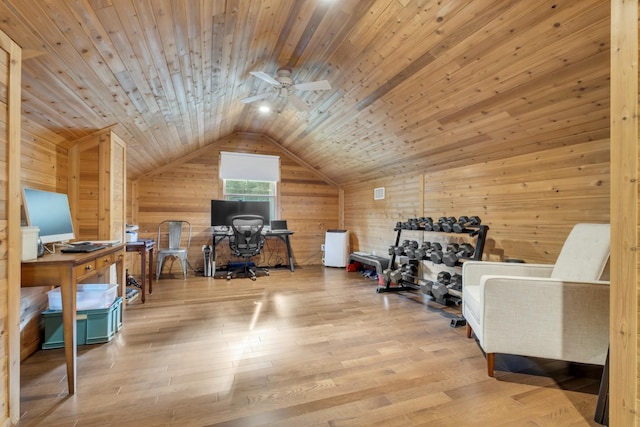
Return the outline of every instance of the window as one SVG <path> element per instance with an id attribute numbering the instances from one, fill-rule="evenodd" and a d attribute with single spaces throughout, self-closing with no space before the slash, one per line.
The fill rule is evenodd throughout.
<path id="1" fill-rule="evenodd" d="M 276 182 L 270 181 L 235 180 L 224 180 L 224 200 L 262 201 L 268 201 L 270 206 L 270 218 L 275 219 L 276 203 Z"/>
<path id="2" fill-rule="evenodd" d="M 228 200 L 261 201 L 269 201 L 271 218 L 276 220 L 277 192 L 277 183 L 280 179 L 280 160 L 278 156 L 239 153 L 221 152 L 220 165 L 220 177 L 223 181 L 223 199 Z"/>

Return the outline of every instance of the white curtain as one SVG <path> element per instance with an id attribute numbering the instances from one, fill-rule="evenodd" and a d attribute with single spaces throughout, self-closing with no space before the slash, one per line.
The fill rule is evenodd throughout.
<path id="1" fill-rule="evenodd" d="M 220 171 L 220 179 L 261 181 L 274 181 L 276 182 L 280 180 L 280 167 L 279 156 L 239 153 L 221 152 Z"/>

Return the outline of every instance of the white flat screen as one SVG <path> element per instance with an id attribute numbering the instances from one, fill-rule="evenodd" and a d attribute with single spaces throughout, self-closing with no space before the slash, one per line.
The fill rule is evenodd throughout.
<path id="1" fill-rule="evenodd" d="M 39 235 L 42 243 L 47 243 L 67 241 L 75 239 L 71 214 L 67 194 L 24 188 L 23 191 L 23 202 L 27 223 L 29 226 L 36 226 L 40 228 Z"/>

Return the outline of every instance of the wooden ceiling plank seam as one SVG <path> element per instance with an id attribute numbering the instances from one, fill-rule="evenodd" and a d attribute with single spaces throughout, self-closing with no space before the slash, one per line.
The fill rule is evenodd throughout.
<path id="1" fill-rule="evenodd" d="M 144 100 L 145 109 L 140 111 L 141 116 L 146 112 L 150 114 L 154 114 L 158 112 L 160 108 L 154 95 L 152 87 L 149 83 L 157 74 L 152 74 L 148 71 L 153 71 L 149 66 L 145 67 L 143 64 L 149 64 L 150 58 L 144 40 L 144 36 L 141 31 L 137 20 L 133 19 L 134 13 L 126 14 L 127 22 L 122 22 L 122 16 L 118 14 L 114 7 L 104 7 L 95 12 L 110 37 L 114 46 L 126 60 L 124 67 L 127 71 L 135 85 L 134 89 Z"/>
<path id="2" fill-rule="evenodd" d="M 75 80 L 77 73 L 73 73 L 73 67 L 63 71 L 54 64 L 54 59 L 50 54 L 37 61 L 32 60 L 24 64 L 23 69 L 23 74 L 28 74 L 32 70 L 38 70 L 32 74 L 35 75 L 50 74 L 50 78 L 47 78 L 48 89 L 38 93 L 42 95 L 33 98 L 40 98 L 40 96 L 51 96 L 56 93 L 66 93 L 65 99 L 73 99 L 78 107 L 86 104 L 84 100 L 91 99 L 91 113 L 84 113 L 83 118 L 91 122 L 91 116 L 100 117 L 105 117 L 108 108 L 102 101 L 100 97 L 91 97 L 89 90 L 91 86 L 88 82 L 88 76 L 80 77 L 81 81 Z M 37 86 L 34 79 L 23 82 L 26 85 Z M 80 59 L 76 59 L 75 63 L 83 62 Z M 48 64 L 42 68 L 41 63 Z M 64 80 L 64 84 L 57 84 Z M 59 112 L 59 114 L 64 114 L 64 112 Z M 43 81 L 41 78 L 37 81 Z M 71 108 L 71 105 L 65 108 Z M 82 71 L 78 74 L 82 75 Z M 100 108 L 96 107 L 100 104 Z"/>
<path id="3" fill-rule="evenodd" d="M 162 39 L 158 31 L 159 24 L 156 20 L 155 11 L 148 0 L 132 2 L 131 4 L 135 11 L 134 15 L 140 23 L 146 46 L 149 51 L 149 56 L 153 60 L 149 63 L 149 67 L 154 69 L 157 76 L 157 82 L 151 85 L 166 124 L 165 128 L 158 128 L 153 132 L 159 145 L 157 149 L 160 153 L 170 152 L 169 148 L 180 140 L 180 135 L 176 123 L 179 113 L 178 105 L 171 77 L 171 71 L 165 55 L 161 54 L 164 52 Z M 167 143 L 160 143 L 157 137 L 166 138 Z M 160 159 L 154 166 L 158 165 L 168 159 Z"/>
<path id="4" fill-rule="evenodd" d="M 101 116 L 105 114 L 106 113 L 101 113 Z M 65 76 L 67 75 L 66 73 Z M 89 98 L 84 98 L 87 99 Z M 116 86 L 115 84 L 114 86 Z M 109 98 L 108 96 L 107 98 Z"/>
<path id="5" fill-rule="evenodd" d="M 355 109 L 361 110 L 367 107 L 381 98 L 401 84 L 405 82 L 416 73 L 430 64 L 438 57 L 440 53 L 461 42 L 484 26 L 486 22 L 490 22 L 503 11 L 506 6 L 493 8 L 485 8 L 475 13 L 469 11 L 465 7 L 465 13 L 458 13 L 453 15 L 451 21 L 444 19 L 441 29 L 446 35 L 432 48 L 426 51 L 398 73 L 388 80 L 369 95 L 356 104 Z M 453 31 L 448 36 L 445 29 L 455 21 L 457 17 L 461 17 L 465 21 L 465 25 L 458 26 L 458 31 Z M 468 16 L 473 16 L 474 20 L 469 20 Z M 461 27 L 464 31 L 459 31 Z"/>
<path id="6" fill-rule="evenodd" d="M 95 44 L 89 26 L 90 22 L 85 20 L 83 26 L 71 8 L 59 7 L 49 7 L 49 13 L 54 27 L 58 28 L 61 36 L 66 40 L 69 47 L 68 51 L 69 55 L 65 58 L 66 66 L 73 70 L 82 63 L 88 65 L 84 79 L 89 80 L 91 75 L 95 75 L 109 91 L 111 96 L 116 100 L 120 99 L 125 100 L 127 96 L 119 85 L 114 73 L 122 70 L 123 66 L 118 55 L 114 54 L 114 50 L 102 43 L 102 38 L 108 39 L 104 32 L 94 28 L 97 45 Z M 135 115 L 135 108 L 128 107 L 129 116 Z M 99 47 L 104 47 L 104 53 L 99 49 L 95 50 L 89 49 L 90 46 Z M 129 104 L 125 102 L 123 105 L 127 108 Z M 84 17 L 91 16 L 85 12 Z M 83 29 L 87 28 L 88 32 Z"/>
<path id="7" fill-rule="evenodd" d="M 454 114 L 440 118 L 439 122 L 444 125 L 459 120 L 466 115 L 482 110 L 511 97 L 517 97 L 519 94 L 534 91 L 545 86 L 544 82 L 565 79 L 571 79 L 580 70 L 608 62 L 609 52 L 606 51 L 583 59 L 559 69 L 555 70 L 550 74 L 532 78 L 527 83 L 502 91 L 488 99 L 463 107 Z"/>
<path id="8" fill-rule="evenodd" d="M 434 62 L 433 67 L 426 68 L 419 73 L 416 78 L 421 81 L 428 81 L 433 80 L 433 75 L 441 75 L 440 79 L 429 86 L 432 91 L 425 90 L 421 94 L 424 98 L 428 99 L 434 96 L 434 91 L 439 90 L 445 90 L 452 84 L 445 84 L 448 82 L 458 81 L 465 82 L 465 85 L 461 85 L 463 90 L 459 90 L 455 89 L 457 93 L 447 92 L 448 96 L 455 95 L 468 103 L 470 96 L 480 96 L 484 92 L 479 88 L 489 87 L 496 78 L 496 74 L 500 74 L 502 82 L 501 85 L 509 81 L 512 77 L 507 74 L 508 70 L 503 63 L 504 59 L 508 55 L 498 55 L 498 58 L 485 58 L 489 66 L 485 66 L 482 73 L 475 73 L 468 75 L 460 75 L 460 68 L 453 70 L 453 73 L 448 72 L 444 73 L 434 66 L 437 64 L 441 67 L 451 63 L 451 58 L 439 58 Z M 540 57 L 539 65 L 548 69 L 551 67 L 548 54 L 558 51 L 558 46 L 552 45 L 536 51 L 535 55 Z M 397 103 L 401 95 L 404 96 L 404 92 L 398 91 L 390 96 L 388 101 Z M 520 72 L 514 75 L 520 78 L 527 78 L 525 73 Z M 536 68 L 529 67 L 529 74 L 537 74 Z M 528 63 L 534 62 L 532 56 L 527 55 Z M 481 75 L 486 75 L 486 79 L 478 80 Z M 566 57 L 564 62 L 571 62 Z M 454 89 L 460 86 L 453 86 Z"/>
<path id="9" fill-rule="evenodd" d="M 176 151 L 180 152 L 185 137 L 184 124 L 179 122 L 181 115 L 180 94 L 174 84 L 177 75 L 180 71 L 180 65 L 175 42 L 175 34 L 172 27 L 173 23 L 171 16 L 171 0 L 147 0 L 137 3 L 139 16 L 143 19 L 147 41 L 156 53 L 154 62 L 159 73 L 161 84 L 167 99 L 170 115 L 167 119 L 173 128 L 175 140 L 169 146 L 174 145 Z"/>
<path id="10" fill-rule="evenodd" d="M 136 81 L 137 89 L 144 88 L 145 96 L 145 101 L 149 109 L 140 115 L 140 120 L 144 121 L 144 127 L 150 131 L 146 134 L 149 145 L 154 145 L 158 151 L 166 143 L 158 139 L 159 136 L 171 135 L 171 131 L 166 125 L 167 121 L 161 121 L 157 119 L 159 114 L 167 116 L 167 106 L 162 97 L 162 88 L 157 84 L 159 77 L 154 66 L 153 57 L 146 43 L 146 38 L 131 2 L 121 1 L 119 6 L 126 10 L 114 11 L 111 20 L 120 22 L 125 37 L 121 37 L 121 43 L 127 45 L 130 50 L 130 55 L 131 60 L 128 69 L 135 70 L 132 74 L 143 76 L 143 81 Z M 106 12 L 114 8 L 108 7 Z M 142 124 L 137 126 L 142 128 Z"/>
<path id="11" fill-rule="evenodd" d="M 287 62 L 287 66 L 293 69 L 296 69 L 307 47 L 313 38 L 327 12 L 332 5 L 330 2 L 319 2 L 313 10 L 313 12 L 304 27 L 304 31 L 299 38 L 297 43 L 292 53 Z"/>

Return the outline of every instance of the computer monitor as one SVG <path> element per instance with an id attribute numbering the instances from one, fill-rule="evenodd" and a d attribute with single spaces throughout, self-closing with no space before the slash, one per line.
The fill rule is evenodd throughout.
<path id="1" fill-rule="evenodd" d="M 230 200 L 211 200 L 211 226 L 217 227 L 224 226 L 230 226 L 232 218 L 238 215 L 250 214 L 251 215 L 258 215 L 264 218 L 264 224 L 270 224 L 270 203 L 267 201 L 252 201 Z"/>
<path id="2" fill-rule="evenodd" d="M 67 195 L 65 194 L 27 188 L 23 188 L 22 196 L 26 219 L 28 226 L 39 226 L 39 236 L 42 243 L 64 242 L 75 239 L 71 213 Z"/>
<path id="3" fill-rule="evenodd" d="M 238 205 L 236 201 L 218 200 L 211 200 L 211 226 L 218 227 L 225 227 L 231 225 L 231 219 L 235 216 L 238 211 Z"/>

